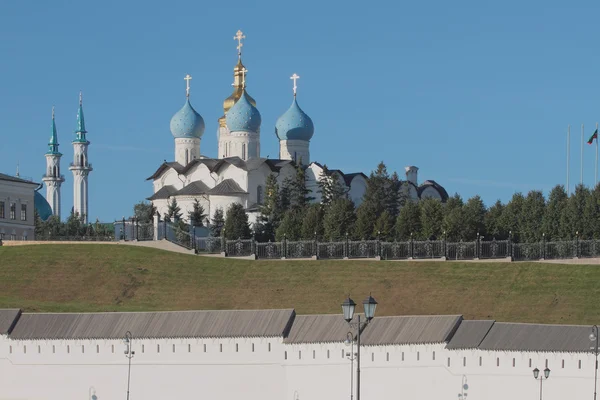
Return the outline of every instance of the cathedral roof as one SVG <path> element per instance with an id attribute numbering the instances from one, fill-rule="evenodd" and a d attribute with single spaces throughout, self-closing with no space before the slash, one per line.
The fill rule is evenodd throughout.
<path id="1" fill-rule="evenodd" d="M 251 102 L 245 90 L 244 89 L 242 96 L 226 114 L 226 122 L 227 126 L 231 132 L 252 132 L 256 133 L 260 130 L 261 120 L 261 116 L 258 110 Z"/>
<path id="2" fill-rule="evenodd" d="M 233 179 L 225 179 L 213 188 L 209 190 L 207 194 L 212 195 L 229 195 L 244 194 L 248 193 L 242 189 Z"/>
<path id="3" fill-rule="evenodd" d="M 61 155 L 58 150 L 59 142 L 58 144 L 57 131 L 55 120 L 54 108 L 53 106 L 52 113 L 51 136 L 48 144 L 49 148 L 46 154 L 48 154 Z"/>
<path id="4" fill-rule="evenodd" d="M 172 133 L 175 138 L 201 138 L 205 129 L 205 124 L 203 119 L 201 116 L 191 105 L 188 97 L 183 107 L 178 112 L 174 114 L 170 122 L 170 128 Z"/>
<path id="5" fill-rule="evenodd" d="M 210 189 L 204 182 L 200 181 L 194 181 L 178 191 L 175 195 L 196 195 L 209 193 Z"/>
<path id="6" fill-rule="evenodd" d="M 417 188 L 419 197 L 420 197 L 422 192 L 428 187 L 432 187 L 439 193 L 441 197 L 443 202 L 445 202 L 449 197 L 448 193 L 447 192 L 443 187 L 433 180 L 427 180 L 424 182 Z"/>
<path id="7" fill-rule="evenodd" d="M 39 183 L 36 183 L 32 181 L 26 179 L 22 179 L 22 178 L 9 175 L 0 173 L 0 180 L 13 182 L 30 184 L 32 185 L 39 186 Z"/>
<path id="8" fill-rule="evenodd" d="M 150 200 L 167 199 L 171 196 L 176 194 L 177 190 L 174 186 L 170 185 L 165 185 L 167 186 L 164 186 L 146 200 Z"/>
<path id="9" fill-rule="evenodd" d="M 296 100 L 296 96 L 295 95 L 292 104 L 288 110 L 281 116 L 277 119 L 275 132 L 279 140 L 297 140 L 310 141 L 314 133 L 314 125 L 311 119 L 299 106 Z"/>

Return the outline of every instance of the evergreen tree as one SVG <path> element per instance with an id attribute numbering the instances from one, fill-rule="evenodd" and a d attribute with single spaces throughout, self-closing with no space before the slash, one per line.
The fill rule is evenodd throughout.
<path id="1" fill-rule="evenodd" d="M 274 174 L 270 174 L 266 179 L 265 188 L 265 199 L 260 209 L 260 214 L 255 229 L 258 234 L 258 241 L 271 241 L 275 240 L 275 233 L 281 221 L 283 212 L 281 206 L 279 188 L 276 178 Z"/>
<path id="2" fill-rule="evenodd" d="M 523 205 L 521 222 L 522 226 L 521 239 L 524 242 L 534 242 L 541 241 L 543 232 L 542 225 L 546 207 L 546 202 L 542 192 L 540 191 L 533 190 L 528 193 Z"/>
<path id="3" fill-rule="evenodd" d="M 144 201 L 142 201 L 134 205 L 133 209 L 134 217 L 141 223 L 153 223 L 153 219 L 156 212 L 156 209 L 152 203 L 148 203 Z"/>
<path id="4" fill-rule="evenodd" d="M 363 240 L 369 240 L 374 238 L 373 234 L 375 230 L 375 223 L 378 219 L 377 211 L 373 204 L 368 204 L 364 199 L 363 201 L 356 210 L 356 221 L 354 225 L 354 229 L 352 233 L 355 238 Z"/>
<path id="5" fill-rule="evenodd" d="M 281 184 L 281 188 L 279 194 L 279 208 L 282 212 L 282 213 L 290 209 L 291 203 L 291 189 L 293 185 L 293 181 L 291 177 L 286 177 Z"/>
<path id="6" fill-rule="evenodd" d="M 443 211 L 443 217 L 442 228 L 445 233 L 445 236 L 448 241 L 458 241 L 462 239 L 462 235 L 465 229 L 464 224 L 463 200 L 457 193 L 451 197 L 442 205 Z"/>
<path id="7" fill-rule="evenodd" d="M 485 227 L 484 223 L 486 211 L 486 208 L 481 198 L 477 195 L 467 201 L 463 208 L 464 218 L 465 218 L 464 223 L 463 239 L 467 241 L 475 240 L 478 232 L 482 235 L 485 235 Z"/>
<path id="8" fill-rule="evenodd" d="M 311 204 L 307 209 L 302 221 L 301 235 L 301 239 L 312 239 L 316 233 L 318 237 L 323 237 L 324 231 L 324 208 L 319 204 Z"/>
<path id="9" fill-rule="evenodd" d="M 566 206 L 563 210 L 561 218 L 561 226 L 562 230 L 561 235 L 563 239 L 574 239 L 577 233 L 582 238 L 585 231 L 584 211 L 587 199 L 590 195 L 589 189 L 580 184 L 575 187 L 575 192 L 568 198 Z"/>
<path id="10" fill-rule="evenodd" d="M 282 220 L 278 228 L 277 228 L 275 237 L 277 241 L 282 241 L 285 235 L 287 240 L 296 241 L 301 239 L 304 212 L 298 209 L 291 209 L 286 211 Z"/>
<path id="11" fill-rule="evenodd" d="M 495 204 L 490 207 L 484 218 L 485 230 L 490 239 L 502 240 L 506 240 L 508 237 L 508 232 L 503 229 L 501 222 L 502 215 L 504 211 L 504 206 L 500 200 L 497 200 Z"/>
<path id="12" fill-rule="evenodd" d="M 341 240 L 346 237 L 346 233 L 350 233 L 352 232 L 356 217 L 354 211 L 354 203 L 350 199 L 344 198 L 333 201 L 326 211 L 324 219 L 324 240 L 334 241 Z"/>
<path id="13" fill-rule="evenodd" d="M 568 200 L 568 196 L 563 185 L 556 185 L 551 191 L 549 195 L 547 204 L 542 223 L 542 230 L 548 240 L 558 240 L 562 238 L 561 219 Z"/>
<path id="14" fill-rule="evenodd" d="M 523 229 L 522 225 L 523 209 L 525 198 L 521 193 L 515 193 L 504 208 L 499 223 L 502 230 L 509 233 L 512 240 L 520 243 Z"/>
<path id="15" fill-rule="evenodd" d="M 67 219 L 65 225 L 66 235 L 74 237 L 82 235 L 85 228 L 82 222 L 80 215 L 76 212 L 72 212 Z"/>
<path id="16" fill-rule="evenodd" d="M 210 228 L 211 235 L 214 237 L 219 237 L 222 235 L 222 231 L 225 225 L 225 220 L 224 213 L 222 208 L 217 208 L 214 213 Z"/>
<path id="17" fill-rule="evenodd" d="M 379 239 L 385 241 L 393 240 L 394 234 L 395 234 L 394 229 L 394 219 L 386 209 L 379 217 L 376 222 L 374 228 L 374 232 Z"/>
<path id="18" fill-rule="evenodd" d="M 583 217 L 584 223 L 583 234 L 580 236 L 585 239 L 597 239 L 600 234 L 600 185 L 597 185 L 594 189 L 590 191 L 586 200 Z"/>
<path id="19" fill-rule="evenodd" d="M 204 207 L 200 203 L 198 199 L 195 199 L 193 206 L 193 210 L 189 212 L 189 221 L 192 226 L 200 227 L 204 226 L 204 221 L 206 217 Z"/>
<path id="20" fill-rule="evenodd" d="M 407 201 L 403 207 L 401 208 L 395 224 L 395 228 L 394 228 L 397 240 L 407 240 L 411 238 L 411 234 L 416 238 L 421 236 L 421 211 L 419 205 L 415 202 L 411 201 Z"/>
<path id="21" fill-rule="evenodd" d="M 290 193 L 290 208 L 296 210 L 301 210 L 305 208 L 314 198 L 310 196 L 311 191 L 307 188 L 306 183 L 306 178 L 305 171 L 302 165 L 299 165 L 295 167 L 296 169 L 296 174 L 293 180 L 291 180 Z"/>
<path id="22" fill-rule="evenodd" d="M 168 208 L 166 213 L 163 219 L 167 222 L 177 222 L 181 219 L 182 215 L 180 207 L 178 205 L 177 201 L 175 197 L 173 197 L 171 201 L 168 205 Z"/>
<path id="23" fill-rule="evenodd" d="M 398 173 L 394 171 L 386 183 L 386 210 L 389 215 L 389 221 L 393 227 L 396 218 L 397 218 L 401 201 L 401 187 L 402 183 L 399 178 Z"/>
<path id="24" fill-rule="evenodd" d="M 442 238 L 442 226 L 443 214 L 442 205 L 439 200 L 431 198 L 421 199 L 420 205 L 421 213 L 421 238 L 434 240 Z"/>
<path id="25" fill-rule="evenodd" d="M 36 208 L 34 206 L 34 232 L 35 236 L 37 239 L 41 239 L 44 235 L 45 234 L 44 230 L 45 226 L 44 221 L 42 221 Z"/>
<path id="26" fill-rule="evenodd" d="M 321 204 L 324 206 L 328 206 L 334 201 L 338 199 L 347 197 L 347 190 L 344 185 L 340 182 L 337 174 L 330 172 L 326 165 L 324 165 L 320 178 L 317 184 L 318 186 L 318 191 L 321 195 Z"/>
<path id="27" fill-rule="evenodd" d="M 229 208 L 226 213 L 224 229 L 225 231 L 225 238 L 229 240 L 235 240 L 239 238 L 244 239 L 249 239 L 251 236 L 251 232 L 248 221 L 248 216 L 243 206 L 238 203 L 233 203 Z"/>

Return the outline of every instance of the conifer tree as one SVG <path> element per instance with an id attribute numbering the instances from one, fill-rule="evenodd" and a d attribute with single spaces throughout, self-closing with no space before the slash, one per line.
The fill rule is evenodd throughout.
<path id="1" fill-rule="evenodd" d="M 248 216 L 243 206 L 238 203 L 233 203 L 229 208 L 226 213 L 224 229 L 225 231 L 225 238 L 229 240 L 244 239 L 249 239 L 251 236 L 251 232 L 248 220 Z"/>
<path id="2" fill-rule="evenodd" d="M 379 239 L 384 241 L 388 241 L 393 239 L 394 235 L 394 222 L 393 224 L 394 219 L 386 209 L 379 217 L 375 223 L 374 232 Z"/>
<path id="3" fill-rule="evenodd" d="M 347 190 L 344 185 L 340 182 L 337 174 L 330 172 L 326 165 L 324 165 L 323 170 L 320 176 L 318 183 L 318 191 L 321 195 L 321 204 L 326 207 L 334 201 L 338 199 L 347 197 Z"/>
<path id="4" fill-rule="evenodd" d="M 219 237 L 222 235 L 222 231 L 225 225 L 225 219 L 223 209 L 219 207 L 214 212 L 210 227 L 211 235 L 214 237 Z"/>
<path id="5" fill-rule="evenodd" d="M 290 191 L 290 208 L 294 210 L 301 210 L 305 208 L 314 198 L 310 196 L 311 191 L 307 188 L 306 183 L 306 178 L 305 171 L 302 165 L 297 165 L 295 177 L 291 180 Z"/>
<path id="6" fill-rule="evenodd" d="M 265 188 L 265 199 L 260 209 L 260 214 L 255 228 L 259 241 L 274 241 L 276 231 L 281 221 L 283 212 L 281 207 L 281 203 L 278 183 L 274 174 L 270 174 L 266 179 Z"/>
<path id="7" fill-rule="evenodd" d="M 152 203 L 148 203 L 144 201 L 142 201 L 134 205 L 133 210 L 134 215 L 136 219 L 141 223 L 152 223 L 154 216 L 156 212 L 156 209 Z"/>
<path id="8" fill-rule="evenodd" d="M 484 218 L 485 230 L 490 239 L 502 240 L 506 240 L 508 237 L 508 232 L 503 229 L 501 222 L 502 215 L 505 207 L 503 203 L 498 199 L 488 210 Z"/>
<path id="9" fill-rule="evenodd" d="M 485 236 L 485 230 L 484 219 L 485 221 L 486 208 L 480 196 L 476 195 L 467 201 L 463 208 L 464 220 L 464 230 L 462 236 L 463 239 L 468 241 L 475 240 L 478 232 L 481 235 Z"/>
<path id="10" fill-rule="evenodd" d="M 520 242 L 521 240 L 523 228 L 522 226 L 523 208 L 525 199 L 522 193 L 518 192 L 513 195 L 511 199 L 504 208 L 500 221 L 500 225 L 502 230 L 509 233 L 511 239 L 515 242 Z"/>
<path id="11" fill-rule="evenodd" d="M 200 203 L 198 199 L 195 199 L 193 206 L 193 210 L 189 212 L 189 221 L 192 226 L 200 227 L 204 226 L 204 221 L 206 217 L 204 207 Z"/>
<path id="12" fill-rule="evenodd" d="M 542 230 L 548 240 L 558 240 L 562 238 L 561 219 L 568 200 L 568 196 L 563 185 L 556 185 L 551 191 L 549 195 L 547 204 L 542 223 Z"/>
<path id="13" fill-rule="evenodd" d="M 287 176 L 283 181 L 279 193 L 279 208 L 282 213 L 290 209 L 291 203 L 291 192 L 293 184 L 293 179 Z"/>
<path id="14" fill-rule="evenodd" d="M 411 238 L 411 234 L 416 238 L 421 237 L 421 211 L 418 203 L 411 201 L 407 201 L 404 206 L 400 210 L 394 228 L 397 240 L 408 240 Z"/>
<path id="15" fill-rule="evenodd" d="M 304 212 L 298 209 L 291 209 L 286 211 L 282 220 L 278 228 L 277 228 L 275 237 L 277 241 L 282 241 L 285 236 L 287 240 L 296 241 L 301 239 L 302 228 Z"/>
<path id="16" fill-rule="evenodd" d="M 431 198 L 427 198 L 420 201 L 421 217 L 421 237 L 424 239 L 428 239 L 432 240 L 441 239 L 443 230 L 442 227 L 443 214 L 442 205 L 439 200 Z"/>
<path id="17" fill-rule="evenodd" d="M 585 232 L 585 223 L 584 218 L 585 206 L 587 202 L 587 199 L 590 194 L 589 190 L 583 185 L 580 184 L 575 187 L 575 192 L 569 197 L 561 219 L 561 224 L 563 231 L 561 236 L 565 239 L 574 239 L 577 234 L 582 238 Z"/>
<path id="18" fill-rule="evenodd" d="M 324 219 L 324 236 L 325 240 L 336 241 L 341 240 L 346 237 L 346 233 L 352 233 L 355 221 L 354 204 L 350 199 L 344 198 L 333 201 L 327 209 Z"/>
<path id="19" fill-rule="evenodd" d="M 585 205 L 584 214 L 584 233 L 583 237 L 586 239 L 596 239 L 600 238 L 600 183 L 593 189 L 590 192 Z"/>
<path id="20" fill-rule="evenodd" d="M 522 225 L 521 240 L 525 242 L 536 242 L 542 240 L 543 229 L 542 229 L 545 210 L 546 208 L 546 202 L 542 192 L 540 191 L 532 190 L 527 195 L 523 204 L 522 216 L 521 223 Z"/>
<path id="21" fill-rule="evenodd" d="M 301 234 L 301 239 L 306 239 L 304 240 L 312 239 L 316 232 L 318 237 L 323 237 L 324 231 L 324 210 L 326 209 L 319 204 L 311 204 L 307 209 L 302 221 Z"/>
<path id="22" fill-rule="evenodd" d="M 168 204 L 168 208 L 166 213 L 163 219 L 167 222 L 177 222 L 181 219 L 182 215 L 180 207 L 178 205 L 177 201 L 175 197 L 173 197 L 171 202 Z"/>

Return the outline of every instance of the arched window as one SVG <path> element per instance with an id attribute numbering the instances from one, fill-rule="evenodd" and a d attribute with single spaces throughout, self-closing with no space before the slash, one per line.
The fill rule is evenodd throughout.
<path id="1" fill-rule="evenodd" d="M 84 162 L 84 158 L 83 154 L 80 154 L 80 166 L 84 166 L 85 165 Z"/>
<path id="2" fill-rule="evenodd" d="M 187 165 L 189 162 L 189 150 L 186 149 L 185 152 L 185 164 Z"/>
<path id="3" fill-rule="evenodd" d="M 257 204 L 263 204 L 264 199 L 263 198 L 263 188 L 260 184 L 257 188 Z"/>
<path id="4" fill-rule="evenodd" d="M 246 144 L 242 144 L 242 159 L 245 160 L 246 160 Z"/>
<path id="5" fill-rule="evenodd" d="M 53 168 L 53 175 L 54 177 L 58 177 L 58 170 L 56 164 Z"/>

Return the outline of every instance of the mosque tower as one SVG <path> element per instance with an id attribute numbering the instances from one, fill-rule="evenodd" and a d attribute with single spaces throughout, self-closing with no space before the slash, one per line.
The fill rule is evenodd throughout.
<path id="1" fill-rule="evenodd" d="M 78 213 L 84 223 L 88 223 L 88 175 L 92 170 L 92 165 L 88 163 L 88 147 L 90 143 L 86 138 L 86 134 L 84 117 L 82 105 L 82 94 L 80 91 L 79 100 L 79 107 L 77 115 L 77 123 L 76 138 L 72 142 L 74 150 L 74 161 L 70 165 L 69 169 L 73 172 L 74 182 L 74 191 L 73 212 Z"/>
<path id="2" fill-rule="evenodd" d="M 56 216 L 60 219 L 61 215 L 61 185 L 65 180 L 65 179 L 60 170 L 60 160 L 62 156 L 58 149 L 59 145 L 57 137 L 57 131 L 55 121 L 55 117 L 54 106 L 52 109 L 52 133 L 48 144 L 49 148 L 45 155 L 47 164 L 46 173 L 43 175 L 42 180 L 46 185 L 46 198 L 52 209 L 52 214 Z"/>
<path id="3" fill-rule="evenodd" d="M 256 107 L 256 102 L 246 91 L 247 70 L 242 63 L 241 56 L 244 36 L 242 32 L 238 31 L 233 39 L 238 41 L 238 61 L 234 68 L 233 93 L 223 102 L 224 115 L 219 119 L 218 138 L 218 158 L 232 157 L 237 156 L 244 160 L 260 157 L 260 131 L 261 117 Z"/>
<path id="4" fill-rule="evenodd" d="M 189 99 L 190 95 L 190 80 L 193 78 L 188 74 L 184 79 L 186 82 L 186 101 L 184 105 L 172 118 L 170 122 L 170 130 L 175 139 L 175 161 L 183 166 L 200 157 L 200 142 L 205 129 L 205 123 L 201 116 L 192 106 Z"/>
<path id="5" fill-rule="evenodd" d="M 314 125 L 311 119 L 299 106 L 297 102 L 297 81 L 300 77 L 294 73 L 291 78 L 294 82 L 293 91 L 294 95 L 292 104 L 288 110 L 277 120 L 275 132 L 279 140 L 280 147 L 279 158 L 289 160 L 306 165 L 310 164 L 310 157 L 309 144 L 314 132 Z"/>

